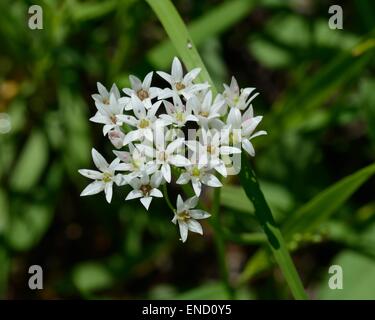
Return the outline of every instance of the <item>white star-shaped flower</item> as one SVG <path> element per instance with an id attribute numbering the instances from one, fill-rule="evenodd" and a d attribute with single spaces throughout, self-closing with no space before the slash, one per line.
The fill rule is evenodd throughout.
<path id="1" fill-rule="evenodd" d="M 194 84 L 193 80 L 197 77 L 201 70 L 200 68 L 195 68 L 189 72 L 184 76 L 182 67 L 181 63 L 177 57 L 175 57 L 172 64 L 171 75 L 165 72 L 159 71 L 157 73 L 170 84 L 172 89 L 168 88 L 165 89 L 159 93 L 159 99 L 166 99 L 171 97 L 176 96 L 182 95 L 185 99 L 189 99 L 194 93 L 200 90 L 204 90 L 210 86 L 206 83 L 198 84 Z"/>
<path id="2" fill-rule="evenodd" d="M 251 96 L 255 89 L 251 87 L 242 89 L 240 89 L 236 79 L 233 76 L 232 78 L 230 86 L 224 84 L 225 89 L 223 95 L 226 101 L 230 108 L 229 115 L 227 116 L 231 116 L 239 117 L 241 114 L 240 110 L 245 110 L 250 104 L 259 94 L 258 92 Z"/>
<path id="3" fill-rule="evenodd" d="M 110 95 L 113 94 L 116 99 L 120 99 L 120 93 L 116 85 L 114 83 L 112 86 L 110 91 L 109 91 L 99 82 L 97 82 L 97 85 L 98 93 L 92 95 L 93 100 L 94 98 L 95 103 L 101 103 L 99 104 L 109 105 L 110 101 Z"/>
<path id="4" fill-rule="evenodd" d="M 129 183 L 134 189 L 128 194 L 125 200 L 129 200 L 139 198 L 144 207 L 148 210 L 153 197 L 163 197 L 162 192 L 158 189 L 163 179 L 161 174 L 158 170 L 151 177 L 147 174 L 143 174 L 140 178 L 134 178 L 129 181 Z"/>
<path id="5" fill-rule="evenodd" d="M 141 141 L 145 138 L 150 141 L 154 140 L 153 139 L 153 131 L 155 124 L 157 120 L 156 113 L 159 107 L 160 107 L 161 101 L 158 101 L 155 103 L 147 110 L 141 101 L 137 96 L 133 95 L 131 99 L 131 102 L 135 116 L 127 115 L 118 115 L 117 118 L 118 120 L 137 128 L 137 129 L 129 132 L 126 136 L 123 144 L 126 145 L 132 142 L 137 140 Z"/>
<path id="6" fill-rule="evenodd" d="M 212 169 L 206 165 L 203 165 L 203 161 L 199 164 L 200 160 L 196 161 L 198 157 L 194 153 L 190 159 L 190 165 L 184 168 L 185 170 L 176 181 L 177 184 L 186 184 L 191 181 L 192 186 L 195 193 L 198 198 L 201 194 L 202 184 L 204 184 L 213 187 L 220 187 L 223 185 L 216 176 L 212 173 Z"/>
<path id="7" fill-rule="evenodd" d="M 229 127 L 230 133 L 231 142 L 235 145 L 241 143 L 242 147 L 246 152 L 252 156 L 256 155 L 255 154 L 255 150 L 250 140 L 258 136 L 265 135 L 268 133 L 263 130 L 254 133 L 254 131 L 263 118 L 262 116 L 258 116 L 254 117 L 253 109 L 251 105 L 242 116 L 234 112 L 229 114 L 227 120 L 227 126 Z"/>
<path id="8" fill-rule="evenodd" d="M 221 121 L 218 119 L 222 112 L 222 110 L 225 106 L 225 101 L 221 95 L 217 95 L 213 102 L 212 91 L 210 90 L 204 94 L 202 101 L 201 101 L 195 96 L 191 98 L 187 101 L 187 105 L 193 110 L 195 116 L 198 118 L 200 126 L 206 129 L 208 129 L 210 126 L 219 129 Z"/>
<path id="9" fill-rule="evenodd" d="M 151 100 L 157 97 L 159 93 L 160 89 L 156 87 L 151 87 L 153 72 L 149 72 L 144 78 L 143 82 L 137 77 L 133 75 L 130 75 L 129 78 L 131 84 L 131 88 L 124 88 L 122 91 L 130 97 L 135 95 L 141 100 L 144 105 L 146 109 L 150 109 L 152 106 Z M 132 109 L 132 105 L 130 102 L 125 108 L 126 112 Z"/>
<path id="10" fill-rule="evenodd" d="M 117 116 L 122 114 L 124 109 L 125 104 L 118 101 L 113 93 L 111 93 L 109 99 L 109 104 L 96 103 L 96 108 L 97 106 L 98 112 L 89 120 L 96 123 L 104 124 L 103 129 L 103 134 L 105 135 L 111 130 L 118 128 L 123 124 L 117 117 Z"/>
<path id="11" fill-rule="evenodd" d="M 165 147 L 165 143 L 160 143 L 156 142 L 155 148 L 142 144 L 138 144 L 137 147 L 142 151 L 150 158 L 154 159 L 156 165 L 160 166 L 160 170 L 165 180 L 170 184 L 171 178 L 171 165 L 178 167 L 182 167 L 190 165 L 190 161 L 183 156 L 179 154 L 175 154 L 176 150 L 181 147 L 184 143 L 184 138 L 179 138 L 169 143 L 167 147 Z"/>
<path id="12" fill-rule="evenodd" d="M 167 114 L 162 114 L 158 117 L 164 121 L 166 125 L 172 124 L 176 127 L 180 128 L 185 126 L 186 122 L 192 121 L 194 122 L 198 122 L 198 118 L 192 115 L 192 109 L 190 105 L 184 106 L 180 98 L 174 97 L 174 101 L 173 105 L 171 102 L 165 100 L 164 103 Z"/>
<path id="13" fill-rule="evenodd" d="M 152 161 L 148 161 L 146 155 L 137 148 L 131 143 L 127 146 L 129 147 L 129 152 L 125 151 L 121 151 L 113 150 L 114 154 L 122 161 L 118 166 L 118 171 L 125 171 L 130 173 L 126 176 L 130 179 L 141 176 L 145 173 L 149 175 L 153 173 L 157 170 L 158 166 Z"/>
<path id="14" fill-rule="evenodd" d="M 179 194 L 177 200 L 177 208 L 174 217 L 171 221 L 175 224 L 178 223 L 182 243 L 186 241 L 188 236 L 188 231 L 194 232 L 203 235 L 202 225 L 196 220 L 204 219 L 210 217 L 210 214 L 205 211 L 198 209 L 194 209 L 198 202 L 198 198 L 194 197 L 190 198 L 184 202 Z"/>
<path id="15" fill-rule="evenodd" d="M 119 174 L 115 175 L 115 171 L 117 171 L 120 160 L 117 158 L 110 164 L 106 161 L 102 155 L 93 148 L 92 151 L 92 157 L 94 162 L 96 166 L 100 171 L 84 169 L 79 170 L 80 174 L 95 181 L 91 183 L 81 192 L 81 196 L 86 196 L 96 194 L 104 190 L 107 202 L 109 203 L 111 202 L 113 190 L 112 189 L 114 181 L 118 186 L 122 179 L 122 175 Z"/>
<path id="16" fill-rule="evenodd" d="M 241 153 L 240 149 L 226 145 L 226 137 L 222 135 L 220 131 L 214 130 L 208 130 L 202 129 L 200 133 L 199 139 L 200 141 L 191 140 L 186 142 L 186 144 L 191 151 L 193 151 L 193 157 L 194 155 L 198 158 L 195 160 L 199 167 L 208 166 L 214 169 L 218 172 L 225 177 L 227 176 L 227 170 L 224 161 L 220 158 L 223 156 L 228 156 L 228 155 Z"/>

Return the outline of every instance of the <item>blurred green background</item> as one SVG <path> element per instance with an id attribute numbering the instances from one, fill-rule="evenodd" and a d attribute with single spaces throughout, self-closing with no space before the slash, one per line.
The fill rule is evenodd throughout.
<path id="1" fill-rule="evenodd" d="M 136 201 L 124 201 L 128 188 L 116 188 L 112 204 L 106 204 L 103 194 L 81 199 L 79 194 L 88 181 L 77 173 L 77 169 L 93 167 L 89 152 L 93 146 L 111 160 L 111 143 L 101 135 L 101 126 L 87 121 L 97 111 L 90 95 L 96 92 L 96 82 L 100 80 L 108 89 L 114 82 L 121 88 L 128 85 L 129 73 L 142 77 L 151 70 L 168 70 L 175 53 L 156 17 L 144 1 L 128 0 L 87 1 L 69 0 L 21 1 L 1 0 L 0 5 L 0 114 L 9 116 L 11 127 L 9 132 L 0 134 L 0 297 L 7 299 L 23 298 L 46 299 L 77 298 L 166 299 L 170 298 L 193 299 L 227 298 L 220 279 L 211 228 L 205 223 L 205 236 L 190 235 L 186 245 L 179 242 L 177 228 L 170 222 L 172 215 L 162 199 L 153 202 L 149 213 Z M 283 225 L 297 209 L 332 184 L 375 161 L 375 68 L 374 53 L 375 3 L 370 0 L 346 1 L 211 0 L 199 1 L 179 0 L 173 1 L 187 24 L 214 81 L 220 85 L 235 75 L 242 87 L 255 86 L 261 94 L 254 103 L 255 114 L 264 114 L 262 126 L 270 135 L 255 141 L 257 155 L 253 161 L 265 194 L 279 223 Z M 294 259 L 309 294 L 314 299 L 375 299 L 375 182 L 370 173 L 364 180 L 364 184 L 343 204 L 326 213 L 327 208 L 348 189 L 345 185 L 334 193 L 311 230 L 308 225 L 289 240 Z M 282 299 L 291 297 L 278 269 L 272 266 L 251 271 L 251 264 L 262 240 L 235 236 L 260 231 L 252 215 L 252 207 L 233 177 L 222 193 L 221 221 L 227 235 L 226 250 L 231 282 L 240 284 L 235 292 L 238 299 Z M 328 267 L 337 263 L 344 269 L 344 290 L 330 290 L 327 285 Z M 34 264 L 42 265 L 44 272 L 44 290 L 28 289 L 28 267 Z M 28 7 L 33 4 L 42 5 L 44 15 L 44 30 L 28 29 Z M 328 26 L 328 7 L 333 4 L 343 5 L 344 30 L 331 30 Z M 180 189 L 176 187 L 172 191 L 173 200 Z M 206 194 L 205 201 L 210 205 L 210 194 Z M 244 269 L 253 275 L 244 277 Z"/>

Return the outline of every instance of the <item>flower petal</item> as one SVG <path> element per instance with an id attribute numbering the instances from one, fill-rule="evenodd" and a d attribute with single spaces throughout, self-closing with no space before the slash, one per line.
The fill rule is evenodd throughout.
<path id="1" fill-rule="evenodd" d="M 189 213 L 192 218 L 197 219 L 204 219 L 210 217 L 211 215 L 207 212 L 203 210 L 197 209 L 193 209 L 195 210 L 190 210 Z"/>
<path id="2" fill-rule="evenodd" d="M 107 161 L 105 159 L 96 149 L 92 148 L 92 157 L 94 162 L 96 166 L 99 170 L 103 171 L 107 170 L 107 169 L 109 165 Z"/>
<path id="3" fill-rule="evenodd" d="M 147 211 L 149 208 L 150 204 L 152 200 L 152 197 L 144 197 L 140 199 L 141 202 L 146 209 Z"/>
<path id="4" fill-rule="evenodd" d="M 189 219 L 187 222 L 188 228 L 190 231 L 203 235 L 203 230 L 201 224 L 197 221 L 193 219 Z"/>
<path id="5" fill-rule="evenodd" d="M 113 191 L 113 185 L 112 181 L 110 182 L 105 184 L 105 188 L 104 189 L 106 197 L 107 202 L 110 203 L 112 199 Z"/>
<path id="6" fill-rule="evenodd" d="M 101 180 L 103 177 L 103 173 L 95 170 L 81 169 L 77 171 L 82 175 L 88 178 L 95 180 Z"/>
<path id="7" fill-rule="evenodd" d="M 86 196 L 96 194 L 104 190 L 105 184 L 103 181 L 95 181 L 91 183 L 81 192 L 80 196 Z"/>
<path id="8" fill-rule="evenodd" d="M 180 234 L 181 238 L 181 241 L 184 242 L 187 240 L 188 232 L 188 226 L 186 222 L 182 221 L 178 221 Z"/>

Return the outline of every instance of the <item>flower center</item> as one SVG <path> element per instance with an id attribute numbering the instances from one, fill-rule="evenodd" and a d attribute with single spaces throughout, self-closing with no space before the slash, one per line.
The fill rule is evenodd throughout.
<path id="1" fill-rule="evenodd" d="M 191 217 L 189 211 L 186 210 L 178 214 L 178 219 L 182 221 L 186 221 L 190 219 Z"/>
<path id="2" fill-rule="evenodd" d="M 142 89 L 138 91 L 137 94 L 137 95 L 141 101 L 142 101 L 148 98 L 149 96 L 148 92 L 146 90 Z"/>
<path id="3" fill-rule="evenodd" d="M 110 120 L 111 120 L 113 124 L 116 124 L 117 120 L 115 115 L 111 115 L 113 116 L 110 116 Z"/>
<path id="4" fill-rule="evenodd" d="M 102 102 L 104 103 L 102 104 L 109 105 L 109 99 L 107 98 L 103 98 Z"/>
<path id="5" fill-rule="evenodd" d="M 149 121 L 146 119 L 142 119 L 141 121 L 140 119 L 139 126 L 141 128 L 145 128 L 149 127 Z"/>
<path id="6" fill-rule="evenodd" d="M 103 173 L 103 177 L 102 180 L 106 183 L 108 183 L 112 181 L 112 174 L 108 172 L 104 172 L 106 173 Z"/>
<path id="7" fill-rule="evenodd" d="M 210 144 L 208 145 L 207 146 L 207 151 L 209 154 L 213 154 L 215 151 L 215 147 Z"/>
<path id="8" fill-rule="evenodd" d="M 202 111 L 198 113 L 200 114 L 199 115 L 203 116 L 204 117 L 208 117 L 209 115 L 210 114 L 206 111 Z"/>
<path id="9" fill-rule="evenodd" d="M 159 152 L 158 157 L 159 160 L 164 162 L 165 161 L 167 160 L 167 155 L 164 151 L 160 151 L 162 152 Z"/>
<path id="10" fill-rule="evenodd" d="M 183 112 L 177 112 L 175 117 L 178 122 L 184 122 L 185 118 L 185 116 Z"/>
<path id="11" fill-rule="evenodd" d="M 144 196 L 148 196 L 150 191 L 152 190 L 152 187 L 149 185 L 142 185 L 140 188 L 140 190 L 143 194 Z"/>
<path id="12" fill-rule="evenodd" d="M 176 89 L 179 91 L 185 89 L 186 87 L 182 82 L 178 82 L 177 84 L 176 82 Z"/>
<path id="13" fill-rule="evenodd" d="M 194 166 L 192 170 L 192 175 L 195 177 L 199 177 L 200 175 L 200 171 L 197 166 Z"/>

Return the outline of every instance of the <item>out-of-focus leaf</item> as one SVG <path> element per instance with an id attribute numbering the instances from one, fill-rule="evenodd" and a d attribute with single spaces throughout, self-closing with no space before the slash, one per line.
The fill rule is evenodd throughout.
<path id="1" fill-rule="evenodd" d="M 276 220 L 279 220 L 281 213 L 286 211 L 290 209 L 293 203 L 290 193 L 279 185 L 269 182 L 265 181 L 261 181 L 262 187 L 265 197 L 271 208 L 273 212 L 276 212 Z M 221 197 L 221 202 L 223 206 L 236 210 L 245 212 L 254 213 L 254 207 L 250 200 L 247 197 L 245 192 L 242 187 L 232 185 L 228 185 L 224 184 L 222 188 Z"/>
<path id="2" fill-rule="evenodd" d="M 222 300 L 229 299 L 228 294 L 225 288 L 222 283 L 216 282 L 210 282 L 181 294 L 174 298 L 181 300 Z M 242 289 L 238 292 L 237 299 L 249 300 L 254 298 L 250 291 Z"/>
<path id="3" fill-rule="evenodd" d="M 250 49 L 252 53 L 258 61 L 267 67 L 276 69 L 277 68 L 281 68 L 286 67 L 293 62 L 293 58 L 291 54 L 281 48 L 270 42 L 265 40 L 258 36 L 258 37 L 254 36 L 250 43 Z"/>
<path id="4" fill-rule="evenodd" d="M 221 201 L 222 205 L 228 208 L 229 208 L 240 211 L 253 213 L 254 211 L 254 207 L 250 200 L 247 197 L 243 188 L 239 187 L 240 186 L 227 185 L 223 184 L 225 185 L 222 187 L 221 196 Z"/>
<path id="5" fill-rule="evenodd" d="M 318 290 L 318 297 L 321 299 L 375 299 L 375 286 L 371 284 L 375 283 L 375 260 L 367 256 L 351 250 L 345 250 L 338 255 L 331 263 L 331 265 L 337 265 L 341 267 L 343 271 L 343 288 L 339 290 L 333 290 L 328 287 L 328 279 L 332 274 L 327 273 Z M 361 242 L 366 243 L 375 243 L 375 224 L 373 224 L 360 236 Z"/>
<path id="6" fill-rule="evenodd" d="M 34 186 L 35 186 L 38 181 L 43 173 L 48 161 L 48 145 L 47 140 L 45 136 L 42 132 L 38 130 L 34 130 L 31 135 L 23 149 L 11 176 L 10 185 L 13 190 L 20 191 L 27 191 Z"/>
<path id="7" fill-rule="evenodd" d="M 95 262 L 86 262 L 80 264 L 74 268 L 72 276 L 74 285 L 82 292 L 89 292 L 93 291 L 106 289 L 112 285 L 113 281 L 111 274 L 105 266 L 99 263 Z"/>
<path id="8" fill-rule="evenodd" d="M 375 145 L 375 80 L 365 80 L 361 82 L 358 95 L 359 100 L 358 102 L 363 111 L 364 115 L 364 119 L 367 124 L 367 129 L 370 137 Z"/>
<path id="9" fill-rule="evenodd" d="M 72 16 L 74 20 L 79 21 L 85 21 L 93 19 L 99 18 L 107 14 L 116 9 L 117 5 L 119 1 L 117 0 L 112 0 L 93 2 L 78 2 L 74 0 L 69 1 L 70 11 Z"/>
<path id="10" fill-rule="evenodd" d="M 11 222 L 6 231 L 6 239 L 10 246 L 15 250 L 27 250 L 34 246 L 40 239 L 48 227 L 52 218 L 53 209 L 45 204 L 27 204 L 20 202 L 12 204 L 12 211 Z"/>
<path id="11" fill-rule="evenodd" d="M 230 26 L 248 14 L 251 9 L 253 8 L 256 1 L 252 0 L 227 0 L 222 4 L 211 10 L 207 14 L 193 22 L 189 26 L 189 32 L 194 42 L 198 47 L 206 40 L 224 31 Z M 150 62 L 155 66 L 159 68 L 166 68 L 170 63 L 176 53 L 175 48 L 169 40 L 167 40 L 151 50 L 147 56 Z M 187 46 L 187 38 L 185 41 Z"/>
<path id="12" fill-rule="evenodd" d="M 292 236 L 295 232 L 305 232 L 310 231 L 317 227 L 321 223 L 328 219 L 355 191 L 375 173 L 375 164 L 373 164 L 364 168 L 351 175 L 346 177 L 323 191 L 316 196 L 293 214 L 289 216 L 283 229 L 288 237 Z"/>
<path id="13" fill-rule="evenodd" d="M 59 95 L 59 105 L 62 118 L 62 122 L 61 124 L 65 130 L 64 151 L 65 149 L 64 156 L 65 162 L 69 168 L 70 172 L 74 173 L 77 169 L 81 168 L 89 163 L 90 155 L 90 151 L 92 144 L 90 140 L 88 115 L 86 106 L 79 96 L 75 96 L 65 88 L 61 88 Z"/>
<path id="14" fill-rule="evenodd" d="M 4 190 L 0 189 L 0 235 L 4 232 L 8 224 L 9 216 L 9 208 L 8 199 L 6 194 Z"/>

